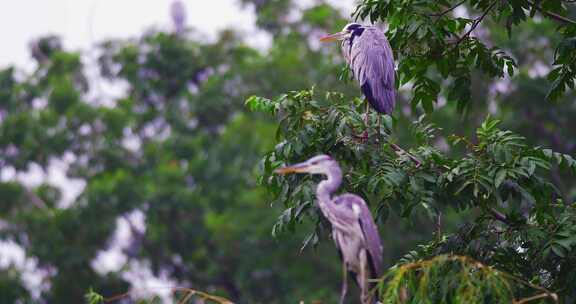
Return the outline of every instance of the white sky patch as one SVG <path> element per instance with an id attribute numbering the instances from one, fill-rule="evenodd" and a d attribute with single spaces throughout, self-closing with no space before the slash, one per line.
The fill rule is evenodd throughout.
<path id="1" fill-rule="evenodd" d="M 13 63 L 25 67 L 30 67 L 31 62 L 27 46 L 31 40 L 47 34 L 54 34 L 62 36 L 65 48 L 73 50 L 89 49 L 94 43 L 111 38 L 126 38 L 139 36 L 143 31 L 152 27 L 167 30 L 171 30 L 170 15 L 170 0 L 27 0 L 6 1 L 0 11 L 0 34 L 4 42 L 0 64 L 0 68 Z M 208 1 L 190 0 L 182 0 L 188 12 L 186 24 L 211 37 L 224 28 L 230 28 L 248 33 L 255 32 L 255 14 L 251 7 L 240 8 L 236 0 L 212 0 Z"/>
<path id="2" fill-rule="evenodd" d="M 52 159 L 48 168 L 47 179 L 48 183 L 59 188 L 62 194 L 62 199 L 58 205 L 61 208 L 66 208 L 73 204 L 76 199 L 82 192 L 86 186 L 86 182 L 81 179 L 67 177 L 65 173 L 67 171 L 70 164 L 75 159 L 73 158 L 63 159 Z"/>
<path id="3" fill-rule="evenodd" d="M 498 103 L 500 99 L 501 101 L 501 96 L 505 96 L 517 88 L 512 82 L 509 76 L 505 74 L 504 78 L 499 79 L 489 85 L 487 100 L 488 100 L 488 112 L 493 115 L 497 114 L 498 110 Z"/>
<path id="4" fill-rule="evenodd" d="M 85 188 L 86 182 L 81 179 L 67 177 L 65 173 L 70 165 L 75 159 L 72 154 L 67 154 L 61 159 L 51 158 L 46 172 L 38 164 L 32 163 L 29 166 L 27 171 L 18 173 L 11 167 L 2 168 L 0 178 L 1 181 L 6 181 L 15 180 L 23 184 L 28 188 L 34 188 L 39 186 L 44 183 L 48 184 L 59 189 L 62 195 L 61 201 L 57 203 L 59 208 L 66 208 L 70 206 L 82 192 Z"/>
<path id="5" fill-rule="evenodd" d="M 139 233 L 145 233 L 145 214 L 138 209 L 127 214 L 123 217 L 119 217 L 116 222 L 116 229 L 113 235 L 108 249 L 99 251 L 95 259 L 91 263 L 91 265 L 95 271 L 101 274 L 105 274 L 118 271 L 127 263 L 127 257 L 123 251 L 129 247 L 134 236 L 134 232 Z"/>
<path id="6" fill-rule="evenodd" d="M 539 60 L 535 61 L 532 67 L 528 70 L 528 74 L 530 78 L 534 79 L 535 78 L 542 78 L 548 75 L 548 74 L 550 70 L 550 66 Z"/>
<path id="7" fill-rule="evenodd" d="M 33 298 L 39 299 L 41 292 L 46 290 L 50 287 L 47 278 L 53 274 L 49 271 L 39 269 L 36 259 L 27 257 L 23 248 L 17 244 L 11 241 L 0 241 L 0 269 L 4 269 L 12 267 L 19 270 L 24 287 L 29 291 Z"/>
<path id="8" fill-rule="evenodd" d="M 148 261 L 131 261 L 129 265 L 128 270 L 122 273 L 122 277 L 132 283 L 131 292 L 132 298 L 138 299 L 142 298 L 146 299 L 156 295 L 161 298 L 163 303 L 174 303 L 172 296 L 172 291 L 179 286 L 177 282 L 169 278 L 168 274 L 163 273 L 156 277 L 152 272 Z"/>
<path id="9" fill-rule="evenodd" d="M 122 252 L 121 248 L 114 247 L 106 250 L 99 251 L 95 259 L 91 263 L 92 268 L 98 273 L 102 275 L 112 272 L 116 272 L 120 270 L 124 266 L 128 259 L 126 255 Z"/>
<path id="10" fill-rule="evenodd" d="M 470 16 L 468 10 L 465 6 L 462 5 L 457 7 L 453 10 L 453 13 L 454 17 L 461 18 L 470 18 Z"/>

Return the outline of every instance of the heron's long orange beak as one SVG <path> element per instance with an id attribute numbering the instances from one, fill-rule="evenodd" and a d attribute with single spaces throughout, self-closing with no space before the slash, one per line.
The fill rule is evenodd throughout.
<path id="1" fill-rule="evenodd" d="M 306 173 L 307 166 L 298 164 L 299 165 L 289 166 L 288 166 L 276 169 L 274 172 L 278 174 L 282 174 L 299 173 Z"/>
<path id="2" fill-rule="evenodd" d="M 340 32 L 321 37 L 320 40 L 322 42 L 329 42 L 334 41 L 341 40 L 345 39 L 348 33 L 346 32 Z"/>

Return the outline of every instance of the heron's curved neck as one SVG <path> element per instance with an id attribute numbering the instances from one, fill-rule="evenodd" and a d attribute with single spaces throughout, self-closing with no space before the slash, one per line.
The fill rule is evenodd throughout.
<path id="1" fill-rule="evenodd" d="M 321 206 L 331 201 L 331 194 L 337 190 L 341 183 L 342 179 L 342 173 L 340 167 L 337 165 L 335 165 L 330 167 L 327 173 L 327 178 L 319 183 L 317 189 L 316 193 L 318 201 Z"/>

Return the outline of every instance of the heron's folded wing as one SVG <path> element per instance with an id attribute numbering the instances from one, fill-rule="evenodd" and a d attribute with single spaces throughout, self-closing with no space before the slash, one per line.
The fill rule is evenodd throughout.
<path id="1" fill-rule="evenodd" d="M 390 114 L 393 110 L 395 103 L 395 73 L 394 60 L 391 48 L 384 34 L 375 28 L 368 28 L 361 36 L 356 38 L 356 42 L 354 43 L 350 52 L 350 66 L 354 73 L 355 78 L 358 80 L 364 94 L 367 99 L 370 103 L 378 112 L 383 113 Z"/>
<path id="2" fill-rule="evenodd" d="M 362 230 L 365 241 L 365 245 L 370 256 L 371 266 L 373 272 L 371 278 L 381 277 L 383 270 L 382 262 L 383 252 L 382 242 L 376 225 L 369 209 L 364 200 L 359 196 L 351 194 L 345 194 L 338 197 L 337 200 L 342 204 L 346 204 L 349 208 L 353 210 L 355 205 L 360 211 L 356 218 Z"/>

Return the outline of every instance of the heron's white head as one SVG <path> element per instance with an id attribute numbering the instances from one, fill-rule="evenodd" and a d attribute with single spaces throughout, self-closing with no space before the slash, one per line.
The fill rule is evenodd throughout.
<path id="1" fill-rule="evenodd" d="M 299 173 L 320 174 L 324 175 L 328 175 L 332 172 L 335 167 L 338 167 L 338 163 L 328 155 L 321 154 L 311 158 L 307 161 L 289 166 L 283 167 L 276 170 L 274 172 L 280 174 Z"/>
<path id="2" fill-rule="evenodd" d="M 320 40 L 322 42 L 327 42 L 343 40 L 348 39 L 355 33 L 359 36 L 363 32 L 364 28 L 361 24 L 355 23 L 347 23 L 349 24 L 345 25 L 342 31 L 329 35 L 321 37 Z"/>

